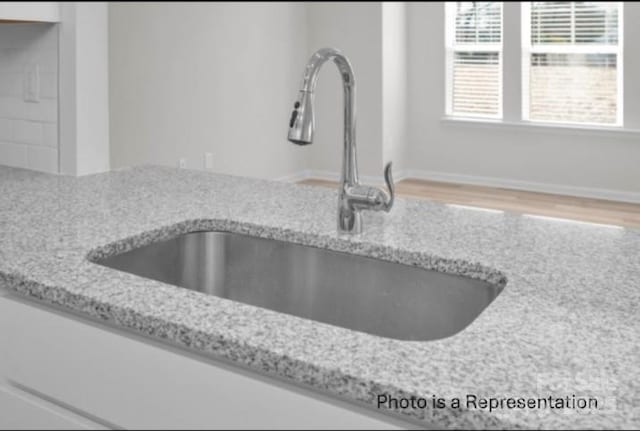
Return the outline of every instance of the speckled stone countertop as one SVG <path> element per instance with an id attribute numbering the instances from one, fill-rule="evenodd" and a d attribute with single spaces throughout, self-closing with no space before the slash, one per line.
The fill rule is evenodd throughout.
<path id="1" fill-rule="evenodd" d="M 0 286 L 153 336 L 344 398 L 376 406 L 376 394 L 385 393 L 395 397 L 442 397 L 448 400 L 472 394 L 483 397 L 593 396 L 601 402 L 597 411 L 500 409 L 492 412 L 481 408 L 403 409 L 399 413 L 434 426 L 464 428 L 635 428 L 640 427 L 640 231 L 538 219 L 520 215 L 467 209 L 422 201 L 398 199 L 391 213 L 364 213 L 364 234 L 353 237 L 338 236 L 335 229 L 336 194 L 334 190 L 160 167 L 147 166 L 78 178 L 56 176 L 0 167 Z M 508 280 L 505 289 L 473 323 L 455 336 L 430 342 L 409 342 L 382 338 L 197 293 L 92 264 L 88 258 L 124 250 L 185 231 L 215 228 L 281 239 L 464 274 L 498 284 Z"/>

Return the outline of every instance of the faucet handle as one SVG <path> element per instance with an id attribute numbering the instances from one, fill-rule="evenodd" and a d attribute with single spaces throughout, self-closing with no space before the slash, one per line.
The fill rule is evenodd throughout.
<path id="1" fill-rule="evenodd" d="M 389 199 L 385 202 L 383 207 L 384 211 L 389 212 L 393 205 L 395 198 L 395 188 L 392 173 L 392 162 L 390 162 L 385 166 L 384 173 L 384 177 L 387 187 L 389 191 Z"/>

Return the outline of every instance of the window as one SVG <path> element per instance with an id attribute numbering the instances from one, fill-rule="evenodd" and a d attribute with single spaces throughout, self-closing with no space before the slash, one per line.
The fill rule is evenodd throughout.
<path id="1" fill-rule="evenodd" d="M 622 9 L 620 2 L 522 2 L 523 54 L 523 116 L 525 120 L 551 122 L 614 125 L 622 125 L 622 67 L 620 22 Z"/>
<path id="2" fill-rule="evenodd" d="M 580 2 L 554 1 L 550 2 L 445 2 L 446 24 L 446 115 L 459 118 L 501 120 L 507 123 L 521 122 L 587 126 L 623 126 L 623 16 L 624 2 Z M 629 98 L 627 105 L 627 116 L 640 108 L 640 104 Z"/>
<path id="3" fill-rule="evenodd" d="M 502 2 L 446 2 L 447 27 L 447 115 L 453 115 L 498 118 L 502 117 Z"/>

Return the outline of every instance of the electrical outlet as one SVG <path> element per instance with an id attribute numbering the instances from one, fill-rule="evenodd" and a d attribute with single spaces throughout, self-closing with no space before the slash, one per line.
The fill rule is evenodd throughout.
<path id="1" fill-rule="evenodd" d="M 204 165 L 205 169 L 209 170 L 213 169 L 213 154 L 209 152 L 206 152 L 204 155 Z"/>
<path id="2" fill-rule="evenodd" d="M 187 162 L 186 158 L 180 158 L 178 162 L 178 167 L 182 169 L 185 169 L 187 164 Z"/>
<path id="3" fill-rule="evenodd" d="M 39 103 L 40 99 L 40 86 L 39 65 L 36 63 L 30 63 L 25 66 L 23 78 L 23 98 L 25 102 Z"/>

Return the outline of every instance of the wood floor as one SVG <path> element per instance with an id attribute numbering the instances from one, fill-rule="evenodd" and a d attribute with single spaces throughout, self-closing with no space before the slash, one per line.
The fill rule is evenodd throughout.
<path id="1" fill-rule="evenodd" d="M 398 196 L 436 201 L 446 203 L 509 211 L 519 213 L 567 219 L 588 222 L 640 228 L 640 204 L 634 204 L 596 199 L 573 197 L 542 193 L 478 186 L 448 183 L 414 179 L 406 179 L 396 183 L 396 191 Z M 337 187 L 337 183 L 330 181 L 310 179 L 299 182 L 303 184 L 331 187 Z"/>

